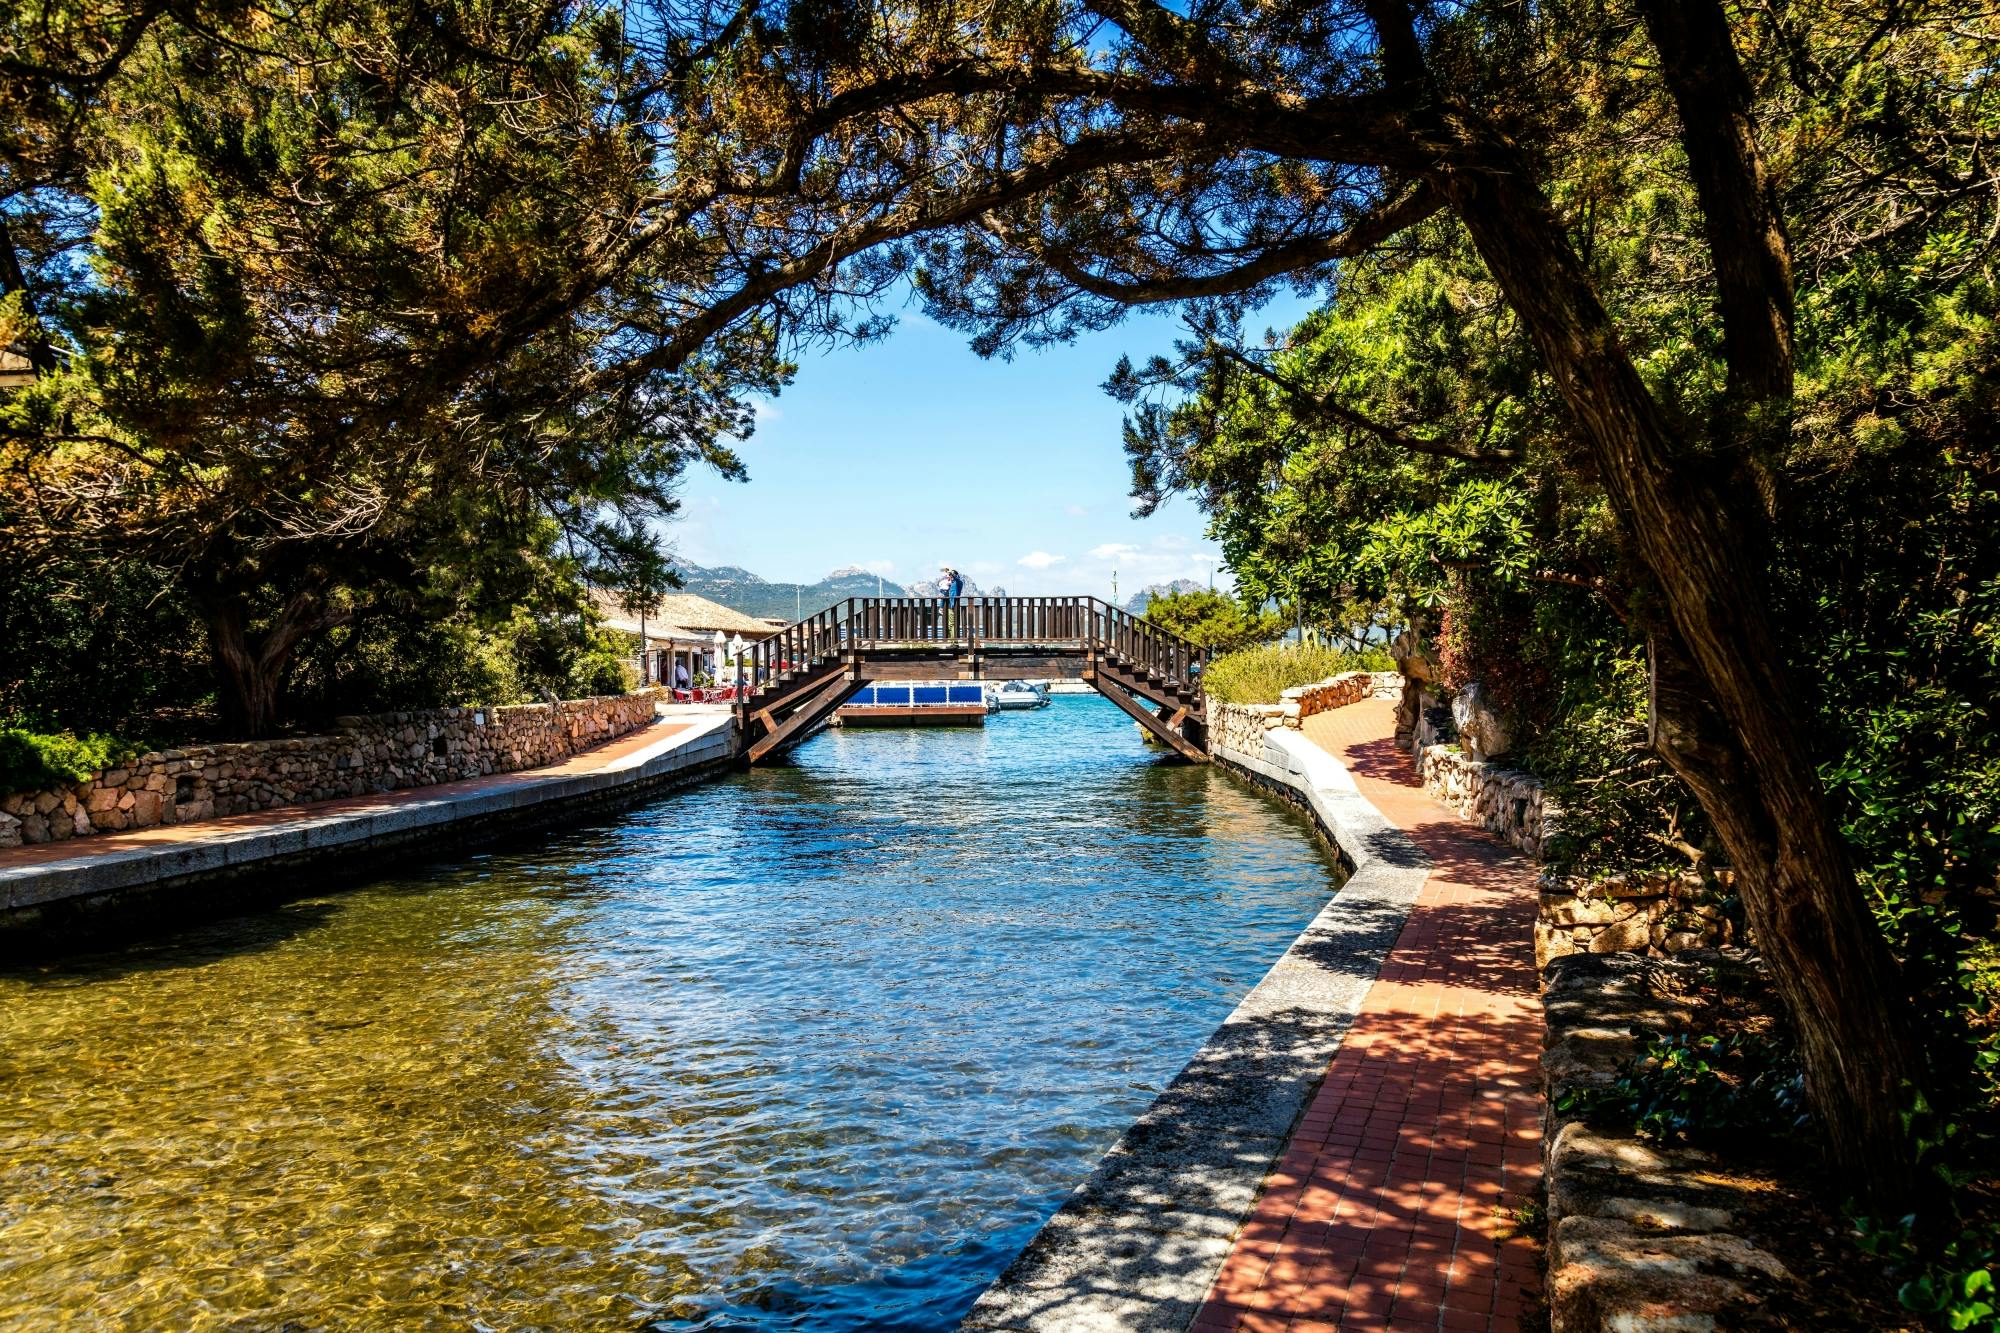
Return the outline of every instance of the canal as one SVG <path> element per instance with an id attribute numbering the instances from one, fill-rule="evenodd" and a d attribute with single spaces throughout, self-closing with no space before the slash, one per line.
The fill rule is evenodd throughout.
<path id="1" fill-rule="evenodd" d="M 1117 710 L 1093 695 L 994 718 L 986 729 L 828 732 L 767 767 L 561 834 L 103 953 L 0 974 L 0 1328 L 78 1328 L 946 1330 L 1331 896 L 1339 873 L 1296 813 L 1213 770 L 1164 763 Z"/>

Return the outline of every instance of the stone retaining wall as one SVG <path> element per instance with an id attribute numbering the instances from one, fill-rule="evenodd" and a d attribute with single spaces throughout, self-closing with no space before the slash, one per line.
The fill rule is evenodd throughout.
<path id="1" fill-rule="evenodd" d="M 1541 858 L 1547 833 L 1554 831 L 1553 807 L 1545 813 L 1543 784 L 1531 774 L 1506 767 L 1496 762 L 1471 759 L 1454 745 L 1432 744 L 1417 752 L 1417 765 L 1427 793 L 1482 827 L 1497 834 L 1532 857 Z"/>
<path id="2" fill-rule="evenodd" d="M 1724 906 L 1733 879 L 1723 870 L 1711 880 L 1687 872 L 1645 871 L 1591 881 L 1551 873 L 1543 876 L 1535 937 L 1537 968 L 1545 968 L 1552 959 L 1582 953 L 1634 952 L 1658 958 L 1688 948 L 1712 948 L 1740 942 Z M 1428 794 L 1534 858 L 1541 859 L 1559 814 L 1536 776 L 1495 762 L 1471 759 L 1457 745 L 1431 744 L 1416 754 L 1419 771 Z"/>
<path id="3" fill-rule="evenodd" d="M 1725 906 L 1733 888 L 1733 871 L 1717 871 L 1711 880 L 1693 873 L 1655 870 L 1630 873 L 1592 881 L 1547 872 L 1540 880 L 1540 903 L 1535 932 L 1536 963 L 1539 972 L 1555 959 L 1575 954 L 1633 953 L 1657 958 L 1694 948 L 1711 948 L 1738 943 L 1735 924 Z"/>
<path id="4" fill-rule="evenodd" d="M 1730 974 L 1739 985 L 1757 980 L 1758 966 L 1748 951 L 1700 949 L 1660 961 L 1623 954 L 1561 958 L 1546 972 L 1544 1080 L 1547 1110 L 1543 1149 L 1549 1227 L 1547 1288 L 1552 1333 L 1592 1333 L 1612 1329 L 1682 1330 L 1799 1327 L 1782 1316 L 1785 1291 L 1796 1281 L 1779 1259 L 1747 1237 L 1770 1224 L 1756 1215 L 1786 1212 L 1780 1183 L 1690 1148 L 1669 1147 L 1592 1127 L 1559 1111 L 1567 1098 L 1616 1080 L 1621 1064 L 1639 1054 L 1649 1038 L 1687 1031 L 1695 1015 L 1687 999 L 1710 974 Z"/>
<path id="5" fill-rule="evenodd" d="M 1253 755 L 1262 749 L 1264 732 L 1281 728 L 1298 729 L 1307 717 L 1372 697 L 1399 697 L 1403 688 L 1403 678 L 1395 672 L 1349 672 L 1283 691 L 1277 704 L 1232 704 L 1213 702 L 1209 704 L 1211 744 Z"/>
<path id="6" fill-rule="evenodd" d="M 147 754 L 83 782 L 0 797 L 0 846 L 47 842 L 92 834 L 201 820 L 314 801 L 431 784 L 551 764 L 645 725 L 655 717 L 656 690 L 556 703 L 447 709 L 342 717 L 331 734 L 239 743 L 195 746 Z"/>

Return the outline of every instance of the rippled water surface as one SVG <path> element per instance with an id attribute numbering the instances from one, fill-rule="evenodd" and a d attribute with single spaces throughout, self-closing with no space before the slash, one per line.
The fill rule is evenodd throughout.
<path id="1" fill-rule="evenodd" d="M 1161 763 L 1117 710 L 1092 696 L 993 719 L 985 730 L 829 732 L 802 746 L 792 762 L 684 793 L 571 833 L 191 930 L 144 946 L 0 975 L 0 1327 L 398 1329 L 402 1328 L 947 1329 L 1328 898 L 1336 875 L 1296 814 L 1212 771 Z"/>

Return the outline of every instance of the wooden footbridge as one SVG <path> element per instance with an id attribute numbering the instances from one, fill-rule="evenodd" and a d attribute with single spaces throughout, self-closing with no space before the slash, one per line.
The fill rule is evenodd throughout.
<path id="1" fill-rule="evenodd" d="M 1205 650 L 1096 598 L 1078 597 L 976 597 L 962 598 L 866 597 L 849 599 L 786 628 L 747 649 L 739 714 L 745 757 L 754 764 L 803 740 L 859 689 L 875 681 L 964 679 L 979 680 L 1074 678 L 1088 682 L 1179 755 L 1198 763 L 1208 759 L 1206 708 L 1201 681 Z"/>

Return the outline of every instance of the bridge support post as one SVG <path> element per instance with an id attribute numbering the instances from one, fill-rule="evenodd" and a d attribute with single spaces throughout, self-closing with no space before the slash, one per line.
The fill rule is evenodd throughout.
<path id="1" fill-rule="evenodd" d="M 1209 757 L 1206 750 L 1146 707 L 1121 685 L 1107 678 L 1104 673 L 1093 668 L 1087 669 L 1086 677 L 1098 691 L 1131 716 L 1151 735 L 1168 745 L 1190 762 L 1205 763 Z M 1184 722 L 1188 710 L 1182 709 L 1178 715 Z"/>

